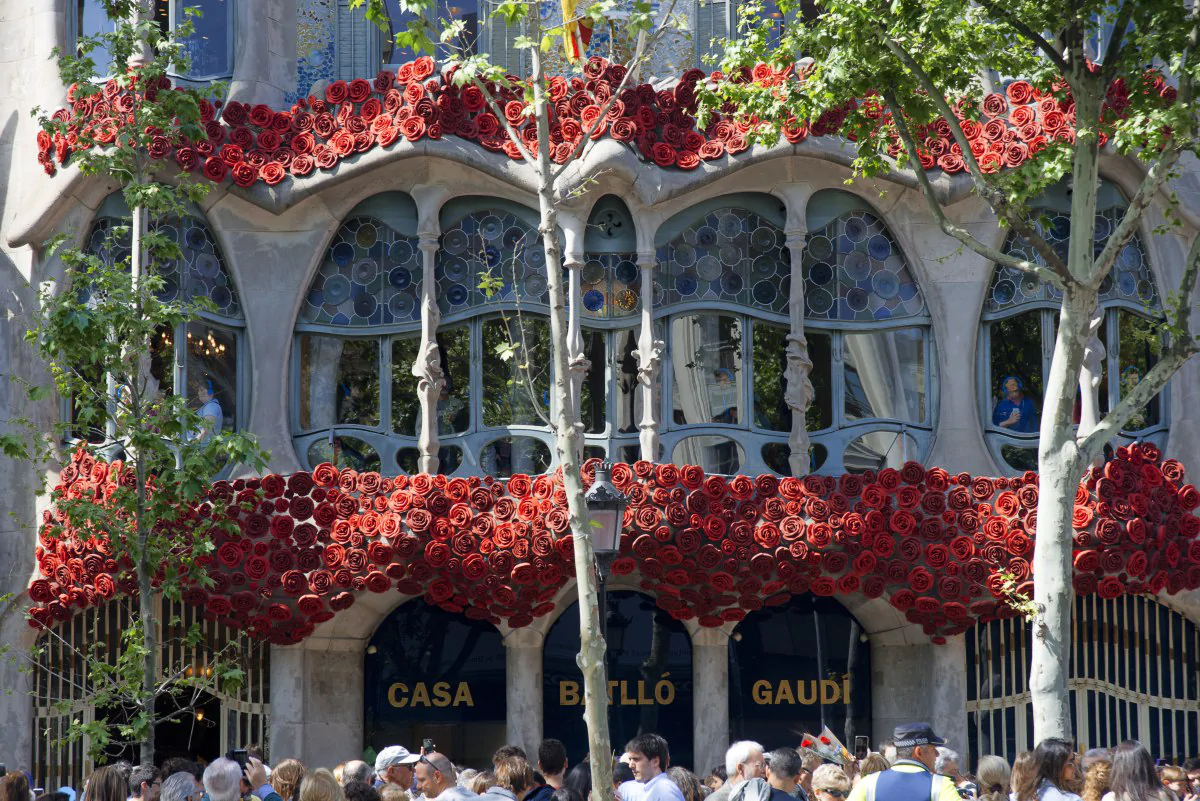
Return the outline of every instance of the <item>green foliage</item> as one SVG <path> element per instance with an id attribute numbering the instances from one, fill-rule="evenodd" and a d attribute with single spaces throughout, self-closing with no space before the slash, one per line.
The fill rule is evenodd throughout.
<path id="1" fill-rule="evenodd" d="M 104 0 L 114 31 L 94 37 L 81 37 L 77 55 L 56 50 L 60 74 L 76 99 L 105 92 L 105 84 L 97 82 L 92 54 L 102 49 L 110 54 L 108 93 L 125 118 L 115 130 L 84 130 L 70 161 L 84 174 L 104 176 L 119 183 L 132 216 L 128 224 L 109 227 L 101 253 L 115 251 L 120 238 L 134 239 L 129 258 L 115 260 L 67 246 L 61 235 L 47 246 L 66 266 L 63 284 L 44 283 L 26 338 L 47 365 L 59 396 L 71 399 L 74 421 L 57 426 L 50 436 L 34 427 L 26 440 L 7 434 L 0 444 L 5 453 L 44 462 L 73 461 L 80 451 L 113 464 L 117 480 L 106 503 L 54 491 L 55 516 L 49 536 L 107 537 L 113 558 L 136 583 L 142 596 L 152 592 L 177 600 L 186 582 L 212 586 L 201 560 L 211 552 L 213 532 L 233 522 L 198 518 L 193 512 L 214 477 L 229 464 L 262 470 L 266 458 L 251 436 L 230 432 L 201 437 L 202 420 L 184 396 L 160 392 L 150 373 L 151 344 L 160 332 L 176 330 L 210 307 L 206 301 L 164 300 L 167 277 L 182 254 L 177 242 L 157 230 L 158 223 L 178 218 L 203 197 L 210 185 L 183 173 L 164 181 L 150 155 L 162 139 L 203 138 L 202 110 L 208 98 L 220 92 L 221 86 L 166 91 L 168 74 L 187 71 L 187 54 L 179 40 L 192 32 L 189 20 L 165 34 L 154 23 L 147 2 Z M 142 760 L 152 759 L 153 726 L 161 720 L 154 701 L 163 696 L 178 698 L 198 689 L 196 676 L 157 676 L 148 655 L 157 648 L 157 629 L 165 623 L 138 614 L 124 631 L 116 654 L 87 661 L 99 719 L 88 725 L 76 720 L 67 737 L 89 737 L 94 752 L 115 741 L 143 743 Z M 42 129 L 51 137 L 66 136 L 65 123 L 34 108 Z M 237 670 L 218 661 L 213 670 L 217 683 L 240 681 Z M 48 388 L 32 387 L 29 399 L 43 398 Z M 145 63 L 127 67 L 134 56 L 147 55 Z M 119 710 L 109 719 L 104 710 Z"/>

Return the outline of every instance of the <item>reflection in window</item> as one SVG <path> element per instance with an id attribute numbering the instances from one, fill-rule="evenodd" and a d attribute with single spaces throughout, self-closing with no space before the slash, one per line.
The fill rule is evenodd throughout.
<path id="1" fill-rule="evenodd" d="M 830 334 L 814 330 L 805 332 L 808 345 L 808 354 L 813 366 L 809 377 L 813 387 L 813 398 L 806 412 L 805 425 L 808 433 L 828 429 L 833 425 L 832 358 L 832 338 Z"/>
<path id="2" fill-rule="evenodd" d="M 674 423 L 682 425 L 708 423 L 740 424 L 744 421 L 742 381 L 741 339 L 743 322 L 740 318 L 728 315 L 699 314 L 676 317 L 671 321 L 671 346 L 669 351 L 673 367 L 672 399 Z"/>
<path id="3" fill-rule="evenodd" d="M 638 362 L 635 352 L 637 348 L 637 331 L 617 331 L 615 335 L 617 343 L 617 392 L 616 429 L 618 433 L 637 433 L 638 423 L 642 413 L 642 398 L 638 388 Z"/>
<path id="4" fill-rule="evenodd" d="M 461 464 L 462 458 L 462 452 L 460 448 L 452 446 L 444 446 L 439 448 L 438 453 L 439 462 L 438 469 L 439 474 L 451 474 L 456 471 Z M 415 447 L 402 447 L 397 452 L 396 458 L 398 466 L 404 473 L 412 475 L 420 472 L 419 465 L 420 450 Z"/>
<path id="5" fill-rule="evenodd" d="M 877 471 L 887 467 L 898 469 L 918 452 L 916 442 L 910 437 L 898 432 L 878 431 L 857 437 L 847 446 L 843 457 L 846 471 L 855 473 L 869 470 Z"/>
<path id="6" fill-rule="evenodd" d="M 483 425 L 491 427 L 514 425 L 544 425 L 549 412 L 549 374 L 550 366 L 549 325 L 545 319 L 523 315 L 519 320 L 514 317 L 488 319 L 483 323 Z"/>
<path id="7" fill-rule="evenodd" d="M 187 325 L 186 378 L 193 407 L 203 420 L 201 439 L 208 439 L 224 430 L 235 429 L 237 394 L 237 342 L 233 332 L 202 322 L 192 322 Z"/>
<path id="8" fill-rule="evenodd" d="M 329 438 L 318 439 L 311 444 L 307 453 L 309 463 L 314 465 L 329 461 L 340 468 L 349 468 L 359 471 L 379 471 L 381 463 L 379 455 L 371 445 L 358 438 L 341 434 L 331 434 Z"/>
<path id="9" fill-rule="evenodd" d="M 590 434 L 600 434 L 605 431 L 606 419 L 608 373 L 606 367 L 606 337 L 604 331 L 588 330 L 583 333 L 584 347 L 584 356 L 590 361 L 591 366 L 581 385 L 580 414 L 584 432 Z"/>
<path id="10" fill-rule="evenodd" d="M 701 466 L 708 474 L 733 474 L 739 471 L 744 460 L 743 452 L 741 446 L 733 440 L 718 436 L 695 436 L 686 438 L 677 444 L 672 454 L 673 462 L 680 466 L 691 464 Z"/>
<path id="11" fill-rule="evenodd" d="M 470 344 L 470 329 L 466 326 L 439 329 L 436 337 L 445 383 L 440 393 L 437 407 L 439 419 L 438 426 L 439 434 L 444 435 L 462 433 L 470 429 L 471 421 L 470 398 L 470 367 L 472 363 Z"/>
<path id="12" fill-rule="evenodd" d="M 396 34 L 407 31 L 411 23 L 419 22 L 418 15 L 402 9 L 400 0 L 386 0 L 386 7 L 388 18 L 388 27 L 383 37 L 382 48 L 382 60 L 384 64 L 399 65 L 415 60 L 418 54 L 411 49 L 396 44 L 395 39 Z"/>
<path id="13" fill-rule="evenodd" d="M 1038 470 L 1038 449 L 1034 447 L 1021 447 L 1006 444 L 1001 447 L 1001 454 L 1004 460 L 1010 467 L 1019 472 L 1034 471 Z"/>
<path id="14" fill-rule="evenodd" d="M 791 411 L 784 399 L 786 380 L 784 374 L 787 363 L 787 328 L 755 321 L 752 328 L 752 349 L 754 426 L 763 429 L 786 432 L 791 430 Z"/>
<path id="15" fill-rule="evenodd" d="M 550 448 L 539 439 L 531 437 L 510 437 L 493 441 L 486 446 L 480 455 L 480 466 L 485 473 L 497 477 L 507 477 L 519 473 L 534 475 L 547 472 L 551 459 Z"/>
<path id="16" fill-rule="evenodd" d="M 343 340 L 336 374 L 334 390 L 337 422 L 343 424 L 374 426 L 379 424 L 380 397 L 379 342 L 374 340 Z"/>
<path id="17" fill-rule="evenodd" d="M 926 387 L 924 338 L 921 329 L 901 329 L 844 335 L 845 397 L 847 419 L 885 418 L 917 423 L 925 422 L 925 399 Z"/>
<path id="18" fill-rule="evenodd" d="M 174 0 L 172 12 L 176 26 L 190 19 L 194 31 L 180 41 L 190 60 L 189 78 L 213 78 L 232 74 L 232 59 L 233 43 L 232 32 L 233 0 Z M 195 8 L 200 13 L 190 16 L 185 16 L 185 8 Z M 160 1 L 159 6 L 166 5 Z"/>
<path id="19" fill-rule="evenodd" d="M 790 459 L 790 448 L 787 443 L 771 442 L 763 445 L 761 449 L 762 456 L 764 461 L 770 469 L 782 475 L 791 475 Z"/>
<path id="20" fill-rule="evenodd" d="M 391 414 L 392 430 L 398 434 L 415 436 L 419 435 L 420 404 L 417 390 L 418 384 L 412 372 L 412 367 L 418 356 L 420 348 L 420 338 L 416 334 L 395 338 L 392 342 L 391 371 Z"/>
<path id="21" fill-rule="evenodd" d="M 1131 391 L 1158 361 L 1162 353 L 1163 341 L 1161 328 L 1157 322 L 1132 312 L 1122 310 L 1118 313 L 1118 368 L 1119 384 L 1114 402 Z M 1149 404 L 1134 414 L 1124 428 L 1128 431 L 1137 431 L 1158 424 L 1160 420 L 1160 396 L 1155 396 Z"/>

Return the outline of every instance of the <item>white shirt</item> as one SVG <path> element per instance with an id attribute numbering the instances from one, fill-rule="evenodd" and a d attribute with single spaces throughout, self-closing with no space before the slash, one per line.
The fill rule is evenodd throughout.
<path id="1" fill-rule="evenodd" d="M 643 783 L 633 780 L 622 783 L 617 790 L 621 801 L 685 801 L 682 792 L 664 771 L 653 778 L 649 782 Z"/>

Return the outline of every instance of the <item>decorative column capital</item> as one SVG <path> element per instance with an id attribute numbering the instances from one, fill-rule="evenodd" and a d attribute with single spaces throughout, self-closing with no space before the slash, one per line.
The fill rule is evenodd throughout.
<path id="1" fill-rule="evenodd" d="M 584 255 L 579 250 L 568 250 L 563 253 L 563 266 L 569 270 L 580 270 L 585 262 Z"/>
<path id="2" fill-rule="evenodd" d="M 433 232 L 422 232 L 418 234 L 418 249 L 424 253 L 435 254 L 439 248 L 440 242 L 440 234 Z"/>
<path id="3" fill-rule="evenodd" d="M 641 250 L 637 252 L 637 263 L 639 267 L 644 270 L 654 270 L 657 266 L 657 255 L 655 250 Z"/>
<path id="4" fill-rule="evenodd" d="M 807 228 L 790 228 L 785 231 L 785 243 L 789 251 L 793 251 L 794 256 L 801 255 L 805 246 L 808 233 Z"/>

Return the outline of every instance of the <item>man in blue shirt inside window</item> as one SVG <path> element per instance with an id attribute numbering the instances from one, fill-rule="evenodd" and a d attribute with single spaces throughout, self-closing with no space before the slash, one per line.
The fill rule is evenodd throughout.
<path id="1" fill-rule="evenodd" d="M 1024 386 L 1020 379 L 1014 376 L 1007 376 L 1001 384 L 1006 397 L 998 401 L 994 408 L 992 420 L 993 424 L 1015 433 L 1035 433 L 1039 430 L 1038 415 L 1032 400 L 1023 394 Z"/>

